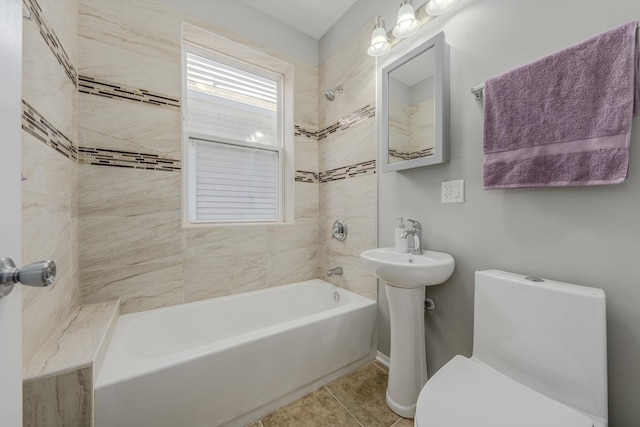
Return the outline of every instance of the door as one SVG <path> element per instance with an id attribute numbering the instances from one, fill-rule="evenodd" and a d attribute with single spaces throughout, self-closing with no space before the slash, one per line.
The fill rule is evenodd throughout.
<path id="1" fill-rule="evenodd" d="M 11 257 L 19 266 L 21 261 L 21 227 L 20 222 L 21 206 L 21 78 L 22 20 L 22 0 L 0 0 L 0 176 L 0 257 Z M 17 284 L 9 295 L 0 299 L 0 425 L 8 427 L 22 427 L 22 394 L 21 287 Z"/>

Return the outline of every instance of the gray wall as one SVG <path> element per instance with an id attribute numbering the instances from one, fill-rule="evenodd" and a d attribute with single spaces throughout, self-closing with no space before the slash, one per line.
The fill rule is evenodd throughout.
<path id="1" fill-rule="evenodd" d="M 450 253 L 456 258 L 456 271 L 447 283 L 427 289 L 427 294 L 436 300 L 437 310 L 425 316 L 428 366 L 431 375 L 456 354 L 470 355 L 472 351 L 474 271 L 493 268 L 602 288 L 607 294 L 610 425 L 614 427 L 638 425 L 640 417 L 640 277 L 638 270 L 640 244 L 640 146 L 640 118 L 635 117 L 629 178 L 625 184 L 612 186 L 484 191 L 482 187 L 482 109 L 468 90 L 490 77 L 524 64 L 618 25 L 640 18 L 640 1 L 544 1 L 532 2 L 499 0 L 461 1 L 456 12 L 445 19 L 433 21 L 423 35 L 428 37 L 443 29 L 451 49 L 451 163 L 400 173 L 379 174 L 378 225 L 379 247 L 392 246 L 395 218 L 402 216 L 415 218 L 423 222 L 425 247 Z M 462 204 L 440 204 L 440 182 L 451 179 L 465 179 L 466 202 Z M 379 349 L 388 355 L 389 344 L 387 311 L 384 289 L 379 287 L 380 322 L 379 327 Z"/>

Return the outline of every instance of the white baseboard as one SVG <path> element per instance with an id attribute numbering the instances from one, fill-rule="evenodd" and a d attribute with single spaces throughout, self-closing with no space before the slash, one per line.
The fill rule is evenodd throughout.
<path id="1" fill-rule="evenodd" d="M 388 368 L 389 366 L 390 361 L 389 357 L 378 351 L 377 353 L 376 360 Z"/>

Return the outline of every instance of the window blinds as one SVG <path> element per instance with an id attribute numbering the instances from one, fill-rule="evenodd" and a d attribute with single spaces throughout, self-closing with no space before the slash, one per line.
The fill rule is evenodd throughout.
<path id="1" fill-rule="evenodd" d="M 195 145 L 195 217 L 195 221 L 232 221 L 279 220 L 279 161 L 280 151 L 276 149 L 259 149 L 193 139 L 191 143 Z"/>

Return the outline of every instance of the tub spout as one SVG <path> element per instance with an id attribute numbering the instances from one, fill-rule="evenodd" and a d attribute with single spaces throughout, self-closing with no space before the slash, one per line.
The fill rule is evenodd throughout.
<path id="1" fill-rule="evenodd" d="M 328 269 L 327 276 L 330 277 L 331 277 L 335 275 L 341 275 L 343 274 L 343 270 L 342 267 L 336 267 L 329 270 Z"/>

